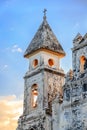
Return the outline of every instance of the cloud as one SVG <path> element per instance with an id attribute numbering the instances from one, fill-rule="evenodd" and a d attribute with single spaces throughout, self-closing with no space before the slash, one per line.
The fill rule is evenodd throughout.
<path id="1" fill-rule="evenodd" d="M 4 69 L 8 67 L 8 65 L 6 63 L 3 68 L 4 68 Z"/>
<path id="2" fill-rule="evenodd" d="M 24 51 L 19 47 L 17 47 L 19 46 L 15 44 L 12 48 L 11 51 L 13 52 L 17 52 L 22 53 Z"/>
<path id="3" fill-rule="evenodd" d="M 12 96 L 0 96 L 0 130 L 15 130 L 17 126 L 17 122 L 19 117 L 22 113 L 22 108 L 23 102 L 22 104 L 22 99 L 19 100 L 15 95 L 10 95 Z"/>
<path id="4" fill-rule="evenodd" d="M 1 72 L 7 69 L 8 67 L 8 65 L 6 64 L 1 67 L 0 68 L 0 72 Z"/>
<path id="5" fill-rule="evenodd" d="M 12 47 L 8 47 L 3 51 L 11 51 L 12 53 L 19 52 L 17 53 L 22 53 L 24 51 L 16 44 L 15 43 Z"/>

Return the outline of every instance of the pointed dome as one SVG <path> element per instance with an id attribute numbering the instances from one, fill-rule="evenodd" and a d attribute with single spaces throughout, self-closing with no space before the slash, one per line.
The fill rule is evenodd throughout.
<path id="1" fill-rule="evenodd" d="M 30 43 L 24 54 L 24 57 L 26 57 L 33 53 L 33 52 L 38 50 L 43 49 L 49 50 L 60 54 L 63 56 L 65 56 L 65 53 L 62 47 L 54 34 L 48 23 L 46 19 L 46 15 L 44 15 L 42 24 L 41 24 L 34 37 Z"/>

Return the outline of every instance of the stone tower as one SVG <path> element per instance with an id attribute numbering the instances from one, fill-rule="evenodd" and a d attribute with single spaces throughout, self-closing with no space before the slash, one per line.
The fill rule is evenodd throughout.
<path id="1" fill-rule="evenodd" d="M 72 56 L 73 68 L 73 72 L 71 69 L 68 73 L 67 72 L 66 79 L 64 87 L 64 91 L 63 108 L 63 119 L 65 123 L 64 123 L 60 129 L 61 130 L 87 130 L 87 33 L 83 38 L 79 32 L 73 41 Z"/>
<path id="2" fill-rule="evenodd" d="M 46 16 L 46 10 L 44 10 L 44 14 L 43 21 L 35 35 L 25 52 L 24 57 L 29 59 L 29 69 L 26 73 L 24 79 L 25 79 L 24 92 L 24 98 L 23 115 L 21 116 L 20 117 L 18 121 L 18 126 L 17 130 L 53 130 L 52 110 L 52 103 L 55 98 L 58 97 L 59 102 L 62 102 L 63 93 L 62 92 L 62 87 L 64 83 L 64 72 L 60 67 L 60 59 L 64 57 L 65 55 L 65 53 L 62 47 L 54 34 L 47 21 Z"/>

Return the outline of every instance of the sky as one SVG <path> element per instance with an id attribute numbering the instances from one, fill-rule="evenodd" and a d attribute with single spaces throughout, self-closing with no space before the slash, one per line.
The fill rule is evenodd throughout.
<path id="1" fill-rule="evenodd" d="M 0 107 L 0 129 L 7 130 L 7 128 L 10 130 L 15 130 L 17 123 L 18 116 L 22 113 L 23 94 L 24 80 L 23 78 L 29 66 L 29 61 L 23 57 L 23 55 L 27 47 L 31 41 L 36 32 L 43 20 L 43 11 L 45 7 L 47 10 L 47 20 L 57 38 L 61 44 L 66 53 L 66 57 L 62 59 L 61 64 L 61 66 L 64 70 L 66 74 L 72 67 L 72 54 L 71 49 L 73 46 L 73 40 L 77 33 L 79 32 L 84 36 L 87 31 L 87 0 L 34 0 L 0 0 Z"/>

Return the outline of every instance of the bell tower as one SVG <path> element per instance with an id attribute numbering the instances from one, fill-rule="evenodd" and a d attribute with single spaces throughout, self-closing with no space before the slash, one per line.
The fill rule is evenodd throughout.
<path id="1" fill-rule="evenodd" d="M 64 57 L 65 55 L 65 53 L 62 47 L 54 34 L 47 21 L 46 16 L 46 10 L 44 10 L 43 22 L 42 23 L 36 33 L 34 37 L 26 50 L 23 56 L 29 60 L 29 69 L 26 73 L 24 77 L 25 82 L 24 89 L 24 98 L 23 115 L 19 118 L 17 130 L 53 130 L 52 123 L 52 102 L 58 94 L 61 102 L 62 102 L 62 87 L 64 83 L 64 72 L 60 67 L 60 59 Z"/>

